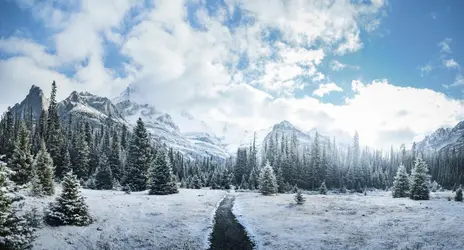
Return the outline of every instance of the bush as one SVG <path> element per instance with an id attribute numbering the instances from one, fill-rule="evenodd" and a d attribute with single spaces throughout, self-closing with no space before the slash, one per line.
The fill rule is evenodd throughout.
<path id="1" fill-rule="evenodd" d="M 460 187 L 456 190 L 455 199 L 454 197 L 455 201 L 457 201 L 462 202 L 463 200 L 463 192 L 462 187 Z"/>
<path id="2" fill-rule="evenodd" d="M 305 200 L 305 199 L 302 194 L 302 192 L 299 188 L 295 195 L 295 200 L 298 205 L 300 205 L 304 204 Z"/>

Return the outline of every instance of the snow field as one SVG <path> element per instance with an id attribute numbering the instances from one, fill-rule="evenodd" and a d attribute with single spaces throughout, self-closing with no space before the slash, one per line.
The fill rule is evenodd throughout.
<path id="1" fill-rule="evenodd" d="M 243 192 L 237 194 L 233 211 L 259 249 L 431 249 L 464 249 L 464 242 L 461 237 L 464 233 L 464 203 L 446 200 L 455 195 L 450 192 L 431 193 L 431 201 L 414 201 L 407 198 L 401 198 L 393 199 L 390 192 L 368 192 L 367 196 L 360 194 L 353 194 L 339 195 L 335 194 L 323 195 L 305 195 L 306 201 L 304 205 L 295 205 L 294 194 L 281 194 L 274 196 L 264 196 L 260 194 Z"/>
<path id="2" fill-rule="evenodd" d="M 89 207 L 89 211 L 96 221 L 88 227 L 65 226 L 59 227 L 51 227 L 44 225 L 37 233 L 38 238 L 33 243 L 33 249 L 53 250 L 74 249 L 156 249 L 203 249 L 209 247 L 209 239 L 213 226 L 213 217 L 217 206 L 225 195 L 226 191 L 216 190 L 202 190 L 180 189 L 178 194 L 163 196 L 150 196 L 145 192 L 136 192 L 129 194 L 119 191 L 112 191 L 90 190 L 83 189 L 82 193 Z M 54 197 L 44 198 L 26 197 L 26 205 L 39 207 L 39 211 L 46 207 L 50 201 L 54 201 Z"/>

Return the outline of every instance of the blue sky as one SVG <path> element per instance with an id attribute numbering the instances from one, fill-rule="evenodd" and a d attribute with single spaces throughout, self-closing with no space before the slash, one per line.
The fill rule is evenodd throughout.
<path id="1" fill-rule="evenodd" d="M 0 2 L 0 85 L 3 101 L 2 108 L 20 100 L 32 83 L 47 89 L 51 80 L 58 80 L 63 99 L 72 89 L 83 90 L 114 98 L 130 84 L 136 85 L 142 90 L 139 99 L 171 112 L 187 110 L 199 119 L 214 121 L 219 129 L 226 122 L 244 129 L 253 121 L 255 130 L 285 118 L 308 129 L 330 127 L 330 133 L 348 137 L 357 129 L 374 138 L 369 144 L 379 143 L 381 133 L 405 135 L 387 143 L 411 142 L 441 126 L 451 126 L 463 118 L 464 74 L 461 66 L 464 62 L 464 35 L 462 30 L 464 2 L 457 0 L 431 1 L 412 0 L 408 1 L 394 0 L 288 1 L 197 0 L 193 1 L 139 0 L 96 1 L 78 0 L 63 2 L 51 0 L 6 0 Z M 390 114 L 397 122 L 387 123 L 382 115 L 370 122 L 352 122 L 347 114 L 354 116 L 368 112 Z M 393 108 L 379 101 L 389 91 L 388 100 L 415 98 L 419 100 L 396 104 Z M 423 119 L 429 126 L 413 125 L 414 117 L 424 117 L 424 108 L 430 111 Z M 431 111 L 428 102 L 420 99 L 432 98 L 441 109 Z M 403 112 L 403 108 L 411 114 L 410 118 L 399 118 L 394 115 Z M 10 90 L 10 84 L 14 84 L 16 90 Z"/>

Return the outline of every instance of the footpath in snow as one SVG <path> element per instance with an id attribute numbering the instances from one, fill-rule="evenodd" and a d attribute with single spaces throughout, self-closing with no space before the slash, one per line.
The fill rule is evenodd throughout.
<path id="1" fill-rule="evenodd" d="M 38 237 L 35 241 L 33 249 L 42 250 L 55 250 L 74 249 L 78 250 L 93 249 L 193 249 L 206 249 L 209 245 L 209 237 L 212 231 L 213 215 L 220 200 L 225 196 L 225 192 L 220 190 L 204 190 L 180 189 L 178 194 L 163 196 L 150 196 L 145 192 L 138 192 L 130 194 L 124 194 L 124 192 L 114 191 L 81 190 L 89 207 L 90 214 L 97 220 L 88 227 L 67 226 L 63 227 L 53 227 L 45 226 L 38 231 Z M 27 197 L 26 203 L 34 206 L 45 207 L 54 197 L 43 199 Z"/>
<path id="2" fill-rule="evenodd" d="M 461 237 L 464 233 L 464 203 L 446 200 L 454 194 L 450 192 L 440 193 L 431 193 L 431 200 L 425 201 L 415 201 L 405 198 L 393 199 L 390 192 L 376 192 L 370 193 L 366 196 L 358 194 L 336 195 L 305 195 L 306 201 L 304 205 L 295 205 L 294 194 L 281 194 L 274 196 L 264 196 L 260 194 L 243 192 L 237 194 L 233 211 L 237 218 L 247 231 L 259 249 L 392 249 L 464 249 L 464 242 Z"/>

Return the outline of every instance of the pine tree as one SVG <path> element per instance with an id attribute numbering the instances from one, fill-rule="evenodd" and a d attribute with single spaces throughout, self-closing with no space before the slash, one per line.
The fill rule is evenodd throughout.
<path id="1" fill-rule="evenodd" d="M 147 185 L 147 174 L 152 162 L 152 148 L 150 142 L 148 133 L 142 120 L 139 118 L 133 134 L 131 142 L 129 146 L 128 154 L 127 159 L 127 175 L 125 180 L 125 184 L 129 184 L 133 191 L 142 191 L 146 189 Z"/>
<path id="2" fill-rule="evenodd" d="M 54 192 L 53 175 L 53 162 L 51 157 L 47 150 L 46 146 L 44 141 L 42 141 L 41 149 L 36 156 L 34 163 L 34 168 L 36 172 L 40 186 L 41 186 L 43 196 L 44 195 L 53 195 L 55 191 Z"/>
<path id="3" fill-rule="evenodd" d="M 242 179 L 240 185 L 240 189 L 246 190 L 249 189 L 248 184 L 246 180 L 244 175 L 243 174 Z"/>
<path id="4" fill-rule="evenodd" d="M 323 181 L 319 189 L 319 193 L 323 195 L 326 195 L 328 191 L 326 186 L 325 181 Z"/>
<path id="5" fill-rule="evenodd" d="M 260 192 L 264 195 L 271 195 L 277 193 L 278 189 L 277 182 L 273 169 L 268 161 L 264 167 L 261 171 L 259 178 L 259 186 Z"/>
<path id="6" fill-rule="evenodd" d="M 113 188 L 113 177 L 111 169 L 108 163 L 107 156 L 103 153 L 100 157 L 99 165 L 95 174 L 95 188 L 101 190 L 109 190 Z"/>
<path id="7" fill-rule="evenodd" d="M 192 179 L 191 180 L 191 188 L 197 189 L 201 189 L 201 182 L 199 177 L 197 176 L 199 175 L 194 175 Z"/>
<path id="8" fill-rule="evenodd" d="M 60 119 L 58 113 L 58 105 L 56 100 L 56 96 L 57 86 L 54 80 L 52 84 L 52 89 L 51 96 L 49 100 L 48 114 L 47 129 L 47 133 L 45 138 L 47 143 L 46 145 L 51 156 L 53 161 L 59 165 L 62 165 L 59 161 L 63 139 L 60 123 Z"/>
<path id="9" fill-rule="evenodd" d="M 31 147 L 29 139 L 29 133 L 24 123 L 25 122 L 20 121 L 19 135 L 17 139 L 14 144 L 14 148 L 12 156 L 7 166 L 13 171 L 11 178 L 16 184 L 21 185 L 25 184 L 30 181 L 32 174 L 32 163 L 33 159 L 31 153 Z"/>
<path id="10" fill-rule="evenodd" d="M 419 156 L 416 160 L 411 176 L 411 182 L 410 191 L 409 195 L 411 199 L 416 200 L 428 200 L 429 198 L 429 188 L 427 184 L 427 170 L 428 172 L 427 166 L 424 160 L 420 157 Z"/>
<path id="11" fill-rule="evenodd" d="M 31 244 L 35 237 L 36 224 L 35 226 L 33 222 L 37 219 L 34 213 L 21 211 L 24 204 L 20 200 L 22 199 L 10 191 L 14 189 L 12 182 L 8 179 L 9 171 L 0 160 L 0 249 L 5 250 L 30 249 L 32 246 Z"/>
<path id="12" fill-rule="evenodd" d="M 283 193 L 285 192 L 284 189 L 284 181 L 282 169 L 281 167 L 278 167 L 277 170 L 276 178 L 278 187 L 278 191 L 279 193 Z"/>
<path id="13" fill-rule="evenodd" d="M 149 191 L 149 195 L 166 195 L 171 194 L 178 193 L 178 190 L 174 175 L 173 175 L 171 162 L 169 156 L 165 152 L 160 150 L 157 155 L 150 169 L 150 178 Z"/>
<path id="14" fill-rule="evenodd" d="M 295 200 L 298 205 L 300 205 L 304 204 L 305 200 L 306 200 L 302 194 L 301 188 L 300 190 L 299 188 L 295 195 Z"/>
<path id="15" fill-rule="evenodd" d="M 123 176 L 123 169 L 121 153 L 121 146 L 117 133 L 114 133 L 110 151 L 110 154 L 108 159 L 108 163 L 110 167 L 113 174 L 113 176 L 116 180 L 121 181 Z"/>
<path id="16" fill-rule="evenodd" d="M 85 201 L 80 192 L 80 186 L 76 176 L 69 172 L 64 177 L 62 184 L 62 191 L 61 196 L 57 197 L 56 202 L 50 204 L 49 208 L 45 215 L 45 222 L 52 226 L 70 225 L 81 226 L 86 226 L 92 223 L 92 219 L 89 214 L 88 207 Z"/>
<path id="17" fill-rule="evenodd" d="M 87 177 L 89 170 L 89 147 L 84 135 L 82 131 L 79 130 L 77 134 L 76 133 L 74 152 L 74 160 L 72 163 L 73 168 L 73 172 L 77 177 L 78 179 L 82 179 L 86 177 Z"/>
<path id="18" fill-rule="evenodd" d="M 398 167 L 394 182 L 393 183 L 393 193 L 392 191 L 393 198 L 409 197 L 409 190 L 410 189 L 409 182 L 409 177 L 406 171 L 406 168 L 402 164 Z"/>
<path id="19" fill-rule="evenodd" d="M 258 186 L 258 180 L 256 170 L 256 168 L 253 168 L 250 173 L 249 180 L 249 184 L 250 190 L 256 190 L 256 189 Z"/>
<path id="20" fill-rule="evenodd" d="M 461 186 L 456 190 L 455 199 L 454 197 L 455 201 L 458 201 L 462 202 L 463 200 L 463 191 Z"/>

